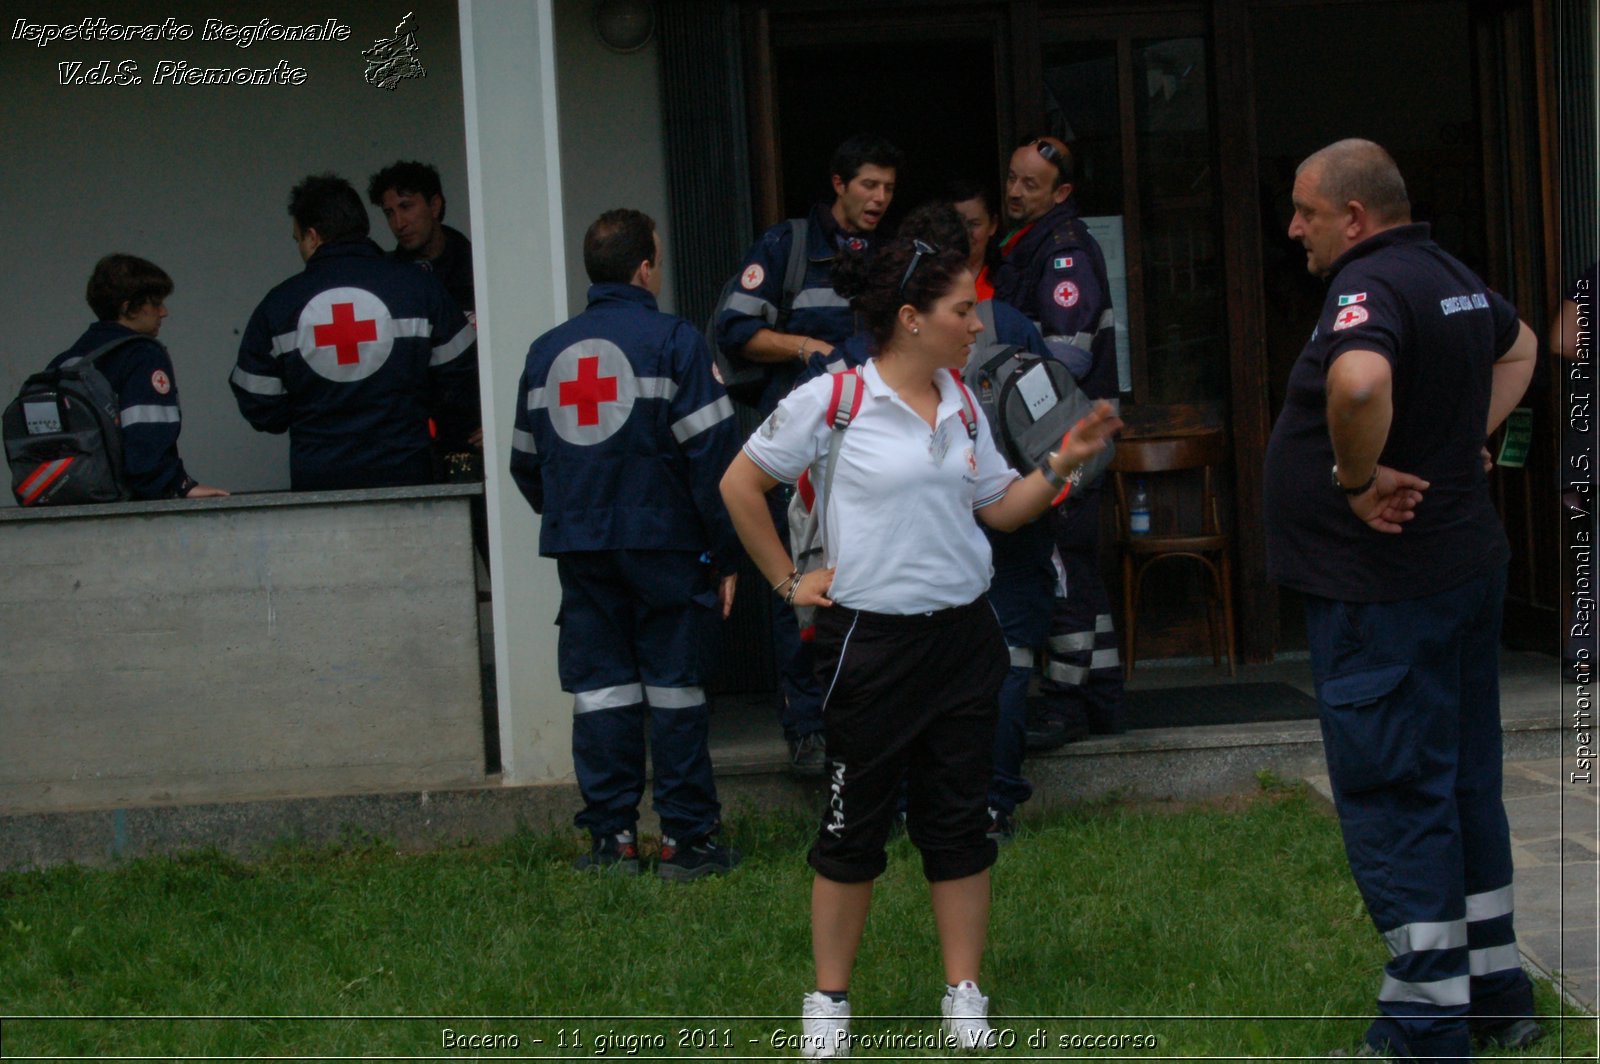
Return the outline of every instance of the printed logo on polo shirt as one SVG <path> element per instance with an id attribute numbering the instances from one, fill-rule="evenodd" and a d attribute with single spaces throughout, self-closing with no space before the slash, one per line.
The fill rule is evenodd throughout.
<path id="1" fill-rule="evenodd" d="M 774 411 L 762 424 L 759 431 L 763 438 L 771 440 L 780 429 L 785 419 L 784 411 L 780 408 Z"/>
<path id="2" fill-rule="evenodd" d="M 1061 256 L 1052 259 L 1052 268 L 1058 271 L 1073 268 L 1073 258 L 1069 256 Z"/>
<path id="3" fill-rule="evenodd" d="M 559 354 L 553 362 L 546 378 L 544 403 L 555 431 L 564 441 L 581 446 L 598 444 L 614 435 L 626 422 L 639 395 L 639 387 L 630 362 L 618 346 L 605 338 L 589 338 L 573 344 Z"/>
<path id="4" fill-rule="evenodd" d="M 970 474 L 970 479 L 975 480 L 978 471 L 978 467 L 974 449 L 970 446 L 965 449 L 964 455 L 967 467 Z"/>
<path id="5" fill-rule="evenodd" d="M 1053 300 L 1060 306 L 1069 308 L 1075 305 L 1079 299 L 1079 290 L 1075 283 L 1068 281 L 1063 281 L 1054 288 Z"/>
<path id="6" fill-rule="evenodd" d="M 1367 299 L 1367 293 L 1361 292 L 1359 293 L 1343 294 L 1338 297 L 1337 304 L 1340 308 L 1363 302 Z"/>
<path id="7" fill-rule="evenodd" d="M 302 309 L 298 321 L 297 346 L 309 368 L 323 378 L 338 382 L 351 382 L 367 378 L 383 367 L 392 352 L 396 332 L 395 323 L 385 303 L 373 293 L 356 287 L 337 287 L 318 293 Z"/>
<path id="8" fill-rule="evenodd" d="M 754 290 L 762 284 L 765 276 L 763 268 L 758 264 L 752 264 L 741 274 L 741 286 L 747 290 Z"/>
<path id="9" fill-rule="evenodd" d="M 169 377 L 163 370 L 158 369 L 152 372 L 151 381 L 151 386 L 155 392 L 161 395 L 166 395 L 170 393 L 171 389 L 171 383 Z"/>
<path id="10" fill-rule="evenodd" d="M 1340 331 L 1360 325 L 1369 319 L 1369 315 L 1365 308 L 1358 306 L 1351 306 L 1337 314 L 1333 327 L 1334 331 Z"/>

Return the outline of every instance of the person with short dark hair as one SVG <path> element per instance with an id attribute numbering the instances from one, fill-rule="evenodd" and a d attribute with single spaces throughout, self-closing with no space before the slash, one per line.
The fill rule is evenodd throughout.
<path id="1" fill-rule="evenodd" d="M 739 852 L 717 845 L 720 811 L 708 746 L 708 711 L 700 653 L 713 628 L 730 610 L 741 552 L 716 486 L 739 442 L 732 404 L 712 375 L 707 341 L 691 323 L 656 309 L 662 278 L 662 247 L 653 219 L 634 209 L 604 212 L 586 232 L 582 252 L 591 283 L 587 310 L 532 342 L 518 390 L 509 470 L 540 521 L 539 552 L 556 559 L 562 590 L 557 663 L 563 690 L 574 694 L 572 752 L 583 805 L 574 822 L 591 834 L 591 850 L 577 861 L 579 869 L 639 874 L 636 822 L 645 784 L 645 733 L 648 725 L 655 807 L 664 832 L 657 874 L 667 880 L 689 880 L 730 871 L 739 861 Z"/>
<path id="2" fill-rule="evenodd" d="M 1011 530 L 1043 514 L 1073 468 L 1101 448 L 1119 423 L 1106 403 L 1087 416 L 1040 469 L 1021 478 L 1006 463 L 958 375 L 981 325 L 965 253 L 898 238 L 871 259 L 847 250 L 834 273 L 835 289 L 850 297 L 876 352 L 858 371 L 860 407 L 842 436 L 826 502 L 819 464 L 827 458 L 833 429 L 827 413 L 839 375 L 822 376 L 795 389 L 750 438 L 723 478 L 722 493 L 741 540 L 770 586 L 790 604 L 816 606 L 817 672 L 829 678 L 824 717 L 832 786 L 809 859 L 815 873 L 811 908 L 816 990 L 803 997 L 801 1055 L 815 1059 L 849 1055 L 849 984 L 902 782 L 908 782 L 908 834 L 920 850 L 934 908 L 948 988 L 940 1006 L 946 1034 L 961 1049 L 993 1048 L 997 1040 L 978 981 L 988 922 L 989 873 L 997 848 L 985 833 L 998 691 L 1008 666 L 1004 635 L 986 598 L 992 551 L 978 524 Z M 826 567 L 799 575 L 771 523 L 764 495 L 779 483 L 791 483 L 809 469 L 822 506 Z"/>
<path id="3" fill-rule="evenodd" d="M 1303 161 L 1295 177 L 1289 237 L 1304 245 L 1308 271 L 1332 281 L 1317 324 L 1290 374 L 1284 406 L 1268 444 L 1263 485 L 1268 577 L 1304 595 L 1309 648 L 1332 790 L 1353 878 L 1391 954 L 1361 1055 L 1410 1060 L 1469 1060 L 1474 1043 L 1523 1048 L 1542 1036 L 1513 930 L 1513 861 L 1503 801 L 1498 666 L 1508 543 L 1489 490 L 1485 442 L 1520 400 L 1532 375 L 1537 342 L 1513 306 L 1432 241 L 1427 224 L 1413 224 L 1398 166 L 1377 143 L 1351 139 L 1330 145 Z"/>
<path id="4" fill-rule="evenodd" d="M 52 370 L 103 351 L 94 363 L 118 397 L 124 473 L 134 499 L 197 498 L 225 496 L 227 491 L 199 483 L 186 470 L 176 448 L 182 423 L 175 369 L 165 346 L 156 339 L 167 313 L 166 300 L 175 287 L 169 275 L 153 262 L 128 254 L 110 254 L 97 262 L 86 287 L 86 300 L 98 319 L 70 348 L 50 361 Z"/>
<path id="5" fill-rule="evenodd" d="M 370 176 L 367 191 L 368 201 L 381 210 L 396 240 L 396 247 L 389 255 L 397 260 L 415 263 L 433 272 L 471 321 L 475 321 L 475 292 L 471 243 L 463 233 L 444 223 L 447 205 L 437 168 L 418 161 L 398 161 Z"/>
<path id="6" fill-rule="evenodd" d="M 354 188 L 334 174 L 308 176 L 290 192 L 292 235 L 306 268 L 270 291 L 248 321 L 230 382 L 242 414 L 259 431 L 290 434 L 290 482 L 294 491 L 420 485 L 435 481 L 429 422 L 436 418 L 441 436 L 466 434 L 478 423 L 475 331 L 433 275 L 387 259 L 370 239 L 367 212 Z"/>
<path id="7" fill-rule="evenodd" d="M 1056 355 L 1068 366 L 1086 397 L 1111 399 L 1119 393 L 1116 341 L 1108 278 L 1101 249 L 1078 214 L 1072 152 L 1058 137 L 1025 136 L 1011 155 L 1005 186 L 1005 212 L 1012 229 L 998 245 L 999 261 L 992 274 L 996 298 L 1012 304 L 1035 322 Z M 1123 673 L 1110 599 L 1102 578 L 1099 551 L 1103 482 L 1076 486 L 1063 504 L 1052 511 L 1050 521 L 1063 576 L 1055 601 L 1040 699 L 1026 738 L 1031 749 L 1050 749 L 1090 733 L 1122 732 Z"/>
<path id="8" fill-rule="evenodd" d="M 849 306 L 834 292 L 830 271 L 841 248 L 870 252 L 877 242 L 877 230 L 893 199 L 897 176 L 904 163 L 903 151 L 882 137 L 861 133 L 839 144 L 830 161 L 831 198 L 814 204 L 805 224 L 807 264 L 802 287 L 786 316 L 781 314 L 785 273 L 795 237 L 793 225 L 788 220 L 768 229 L 746 256 L 738 285 L 716 323 L 716 341 L 727 356 L 765 365 L 769 372 L 756 409 L 767 415 L 796 383 L 810 355 L 828 354 L 857 330 Z M 821 692 L 812 673 L 811 660 L 790 610 L 775 609 L 772 618 L 773 642 L 780 672 L 780 721 L 790 750 L 791 770 L 802 776 L 821 776 L 825 766 L 820 710 Z M 788 488 L 772 494 L 768 503 L 776 529 L 787 537 Z"/>
<path id="9" fill-rule="evenodd" d="M 966 179 L 959 179 L 947 185 L 943 198 L 952 204 L 966 225 L 969 253 L 969 268 L 974 269 L 976 286 L 980 300 L 994 298 L 992 270 L 998 259 L 997 249 L 994 242 L 1001 218 L 995 193 L 990 185 Z"/>

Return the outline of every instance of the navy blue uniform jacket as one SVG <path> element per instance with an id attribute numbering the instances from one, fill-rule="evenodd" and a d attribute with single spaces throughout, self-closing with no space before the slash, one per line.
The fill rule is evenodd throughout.
<path id="1" fill-rule="evenodd" d="M 730 400 L 711 372 L 711 355 L 703 337 L 689 321 L 658 311 L 654 296 L 635 284 L 593 284 L 586 311 L 538 338 L 531 346 L 519 388 L 510 469 L 520 489 L 541 520 L 540 554 L 628 549 L 709 552 L 722 574 L 733 573 L 741 552 L 719 492 L 719 481 L 738 450 L 740 439 Z"/>
<path id="2" fill-rule="evenodd" d="M 123 459 L 128 485 L 135 499 L 175 498 L 189 481 L 176 447 L 181 428 L 181 416 L 173 365 L 165 347 L 153 337 L 139 337 L 106 354 L 96 365 L 118 397 L 123 443 Z M 49 368 L 54 369 L 66 362 L 88 354 L 121 337 L 140 335 L 115 321 L 96 321 L 69 350 L 51 360 Z"/>
<path id="3" fill-rule="evenodd" d="M 1032 223 L 992 273 L 996 299 L 1012 305 L 1037 324 L 1047 341 L 1056 337 L 1093 355 L 1089 365 L 1075 364 L 1070 354 L 1065 359 L 1088 399 L 1111 398 L 1118 393 L 1115 328 L 1106 269 L 1100 248 L 1079 217 L 1075 201 L 1069 198 Z"/>
<path id="4" fill-rule="evenodd" d="M 475 331 L 432 273 L 386 258 L 375 244 L 362 240 L 323 245 L 312 254 L 303 271 L 271 290 L 249 319 L 230 382 L 243 415 L 259 431 L 290 434 L 291 486 L 296 490 L 321 490 L 425 484 L 434 481 L 428 420 L 435 417 L 442 438 L 457 437 L 478 423 Z"/>

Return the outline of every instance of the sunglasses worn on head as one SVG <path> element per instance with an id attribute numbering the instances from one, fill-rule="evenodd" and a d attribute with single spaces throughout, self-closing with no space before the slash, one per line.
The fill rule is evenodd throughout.
<path id="1" fill-rule="evenodd" d="M 907 286 L 921 260 L 926 256 L 937 254 L 939 249 L 919 239 L 914 239 L 913 244 L 914 253 L 903 276 L 899 286 L 898 293 L 900 298 L 904 299 Z"/>
<path id="2" fill-rule="evenodd" d="M 1056 167 L 1065 176 L 1067 164 L 1065 154 L 1049 142 L 1043 139 L 1038 139 L 1031 142 L 1041 156 Z"/>

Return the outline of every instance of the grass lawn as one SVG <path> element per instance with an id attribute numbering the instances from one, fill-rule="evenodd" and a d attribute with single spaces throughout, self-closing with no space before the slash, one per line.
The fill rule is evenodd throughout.
<path id="1" fill-rule="evenodd" d="M 580 840 L 524 834 L 504 842 L 412 856 L 367 839 L 330 851 L 287 850 L 248 865 L 216 854 L 141 860 L 103 871 L 75 867 L 0 875 L 0 1014 L 0 1056 L 503 1058 L 793 1058 L 782 1037 L 797 1034 L 800 996 L 810 988 L 808 818 L 743 818 L 730 824 L 729 839 L 748 855 L 734 876 L 684 885 L 572 872 Z M 1252 798 L 1196 807 L 1106 805 L 1026 819 L 994 870 L 994 909 L 984 983 L 995 1022 L 1016 1040 L 994 1056 L 1123 1059 L 1315 1057 L 1359 1042 L 1386 957 L 1346 870 L 1335 822 L 1296 790 L 1273 787 Z M 855 1033 L 882 1041 L 857 1048 L 856 1056 L 936 1058 L 941 968 L 918 855 L 904 838 L 892 844 L 851 992 Z M 1594 1022 L 1547 1020 L 1550 1035 L 1527 1059 L 1595 1057 Z M 1560 999 L 1541 984 L 1540 1011 L 1555 1017 Z"/>

